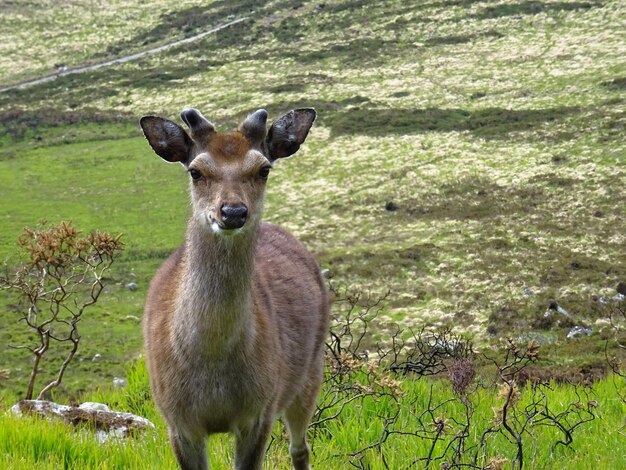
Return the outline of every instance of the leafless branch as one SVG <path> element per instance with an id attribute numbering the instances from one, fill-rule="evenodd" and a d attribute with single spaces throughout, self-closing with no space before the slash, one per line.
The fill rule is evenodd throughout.
<path id="1" fill-rule="evenodd" d="M 66 369 L 78 350 L 80 339 L 78 324 L 86 309 L 96 303 L 103 290 L 102 277 L 121 252 L 123 245 L 119 236 L 115 238 L 105 232 L 95 231 L 83 238 L 72 224 L 64 223 L 47 227 L 45 222 L 35 229 L 25 228 L 19 239 L 19 244 L 25 255 L 25 260 L 10 276 L 8 266 L 5 270 L 6 274 L 0 277 L 0 288 L 14 292 L 24 307 L 19 313 L 18 321 L 23 321 L 37 336 L 38 346 L 18 345 L 13 348 L 27 350 L 35 355 L 26 393 L 27 400 L 32 398 L 41 360 L 50 348 L 50 340 L 58 344 L 72 343 L 54 380 L 45 386 L 38 395 L 39 398 L 61 383 Z M 61 327 L 70 331 L 56 332 Z"/>

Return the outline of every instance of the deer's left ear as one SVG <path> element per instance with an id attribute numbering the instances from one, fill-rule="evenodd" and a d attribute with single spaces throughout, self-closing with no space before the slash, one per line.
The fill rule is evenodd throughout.
<path id="1" fill-rule="evenodd" d="M 316 117 L 315 109 L 309 108 L 291 110 L 277 119 L 272 125 L 268 132 L 266 141 L 268 146 L 269 158 L 272 162 L 279 158 L 284 158 L 293 155 L 300 147 L 305 140 L 312 125 Z"/>

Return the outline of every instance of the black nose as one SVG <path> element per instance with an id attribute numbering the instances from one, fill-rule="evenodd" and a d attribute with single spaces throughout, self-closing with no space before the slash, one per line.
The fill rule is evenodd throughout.
<path id="1" fill-rule="evenodd" d="M 227 229 L 234 229 L 241 228 L 245 224 L 247 217 L 247 213 L 248 211 L 246 206 L 242 204 L 224 204 L 221 208 L 221 216 L 223 227 Z"/>

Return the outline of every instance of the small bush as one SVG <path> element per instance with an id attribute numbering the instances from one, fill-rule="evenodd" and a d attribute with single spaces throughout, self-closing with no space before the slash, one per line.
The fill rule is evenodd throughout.
<path id="1" fill-rule="evenodd" d="M 65 370 L 77 352 L 81 338 L 78 327 L 85 310 L 96 303 L 103 290 L 103 276 L 124 248 L 119 236 L 115 237 L 106 232 L 95 231 L 82 238 L 73 224 L 64 222 L 47 227 L 44 221 L 36 229 L 25 228 L 18 242 L 25 259 L 11 275 L 7 266 L 5 275 L 0 277 L 0 287 L 17 295 L 19 321 L 23 322 L 30 331 L 35 334 L 35 345 L 12 345 L 13 348 L 27 350 L 34 356 L 33 364 L 25 398 L 32 399 L 40 363 L 52 344 L 63 346 L 67 345 L 69 349 L 55 379 L 40 390 L 36 398 L 41 399 L 53 388 L 61 384 Z"/>

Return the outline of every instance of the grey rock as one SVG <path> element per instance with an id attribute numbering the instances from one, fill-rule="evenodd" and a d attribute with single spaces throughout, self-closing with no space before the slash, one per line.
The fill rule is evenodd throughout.
<path id="1" fill-rule="evenodd" d="M 591 335 L 593 331 L 592 328 L 580 326 L 576 326 L 572 328 L 571 328 L 567 335 L 568 340 L 569 339 Z"/>
<path id="2" fill-rule="evenodd" d="M 47 419 L 60 419 L 69 424 L 76 426 L 82 423 L 93 424 L 88 428 L 94 428 L 94 437 L 101 443 L 105 442 L 110 439 L 123 439 L 136 432 L 142 432 L 155 429 L 154 424 L 145 418 L 129 413 L 111 410 L 106 404 L 91 402 L 87 402 L 77 406 L 67 406 L 44 400 L 23 400 L 11 407 L 10 412 L 17 416 L 32 415 L 38 415 Z"/>
<path id="3" fill-rule="evenodd" d="M 127 386 L 127 382 L 125 379 L 117 377 L 114 377 L 113 380 L 113 387 L 116 388 L 123 388 Z"/>
<path id="4" fill-rule="evenodd" d="M 563 315 L 568 318 L 573 318 L 571 314 L 554 300 L 552 300 L 544 314 L 544 317 L 549 317 L 556 313 L 562 314 Z"/>
<path id="5" fill-rule="evenodd" d="M 79 409 L 88 412 L 96 412 L 103 411 L 108 412 L 111 410 L 110 409 L 106 404 L 94 402 L 85 402 L 76 407 Z"/>
<path id="6" fill-rule="evenodd" d="M 131 291 L 136 291 L 138 288 L 138 284 L 134 282 L 130 282 L 126 284 L 126 288 Z"/>

